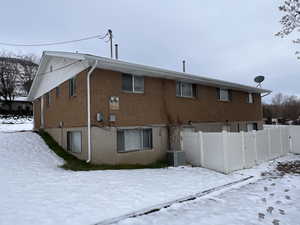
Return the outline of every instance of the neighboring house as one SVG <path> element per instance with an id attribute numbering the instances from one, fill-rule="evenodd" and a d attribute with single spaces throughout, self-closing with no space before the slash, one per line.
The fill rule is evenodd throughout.
<path id="1" fill-rule="evenodd" d="M 5 103 L 5 102 L 1 97 L 0 100 L 0 112 L 5 114 L 8 113 L 18 114 L 21 115 L 32 115 L 33 105 L 32 107 L 32 102 L 27 99 L 27 97 L 25 97 L 15 96 L 11 103 L 11 111 L 10 113 L 9 107 L 9 105 Z"/>
<path id="2" fill-rule="evenodd" d="M 234 132 L 258 129 L 262 129 L 262 118 L 261 95 L 270 91 L 240 84 L 147 66 L 140 65 L 86 54 L 59 52 L 44 52 L 41 60 L 40 65 L 29 95 L 34 105 L 34 129 L 43 129 L 50 133 L 55 140 L 78 158 L 97 164 L 147 164 L 163 158 L 168 150 L 182 150 L 180 131 L 184 129 L 189 129 L 215 132 L 225 130 Z"/>

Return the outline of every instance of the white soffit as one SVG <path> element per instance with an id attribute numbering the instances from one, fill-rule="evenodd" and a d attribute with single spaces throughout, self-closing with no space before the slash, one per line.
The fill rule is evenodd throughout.
<path id="1" fill-rule="evenodd" d="M 65 58 L 48 56 L 43 57 L 47 57 L 41 64 L 33 83 L 33 84 L 28 97 L 29 100 L 33 100 L 43 95 L 51 90 L 55 87 L 69 79 L 73 77 L 84 70 L 89 67 L 87 60 L 69 58 Z"/>

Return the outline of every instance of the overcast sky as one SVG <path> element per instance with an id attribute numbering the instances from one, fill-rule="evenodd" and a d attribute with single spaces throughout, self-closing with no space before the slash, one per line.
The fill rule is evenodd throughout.
<path id="1" fill-rule="evenodd" d="M 282 15 L 277 8 L 283 0 L 222 0 L 214 1 L 196 0 L 192 1 L 172 0 L 153 0 L 149 1 L 133 0 L 112 0 L 108 1 L 92 0 L 68 0 L 51 0 L 46 1 L 34 0 L 20 1 L 14 0 L 6 1 L 2 0 L 0 17 L 1 23 L 1 31 L 0 42 L 21 43 L 33 43 L 59 41 L 74 39 L 97 34 L 105 34 L 108 28 L 113 30 L 115 44 L 119 43 L 119 58 L 126 61 L 133 62 L 181 71 L 181 62 L 184 58 L 187 62 L 187 72 L 191 73 L 245 84 L 254 85 L 253 78 L 257 75 L 264 75 L 266 79 L 262 87 L 270 89 L 274 92 L 281 92 L 300 96 L 299 73 L 300 62 L 293 53 L 300 48 L 290 41 L 300 35 L 299 31 L 284 40 L 273 35 L 280 30 L 279 21 Z M 43 50 L 53 50 L 89 53 L 104 56 L 109 56 L 109 45 L 101 40 L 89 40 L 89 41 L 65 45 L 46 47 L 12 47 L 0 46 L 1 50 L 11 51 L 21 54 L 34 53 L 40 56 Z"/>

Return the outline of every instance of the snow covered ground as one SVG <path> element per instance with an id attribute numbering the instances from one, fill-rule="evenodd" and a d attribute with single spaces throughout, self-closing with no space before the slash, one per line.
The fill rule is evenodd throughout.
<path id="1" fill-rule="evenodd" d="M 184 167 L 184 168 L 102 171 L 78 172 L 68 171 L 58 168 L 63 162 L 48 148 L 37 134 L 30 132 L 17 132 L 13 133 L 0 133 L 0 191 L 1 195 L 0 214 L 0 224 L 44 224 L 92 224 L 110 218 L 171 200 L 239 179 L 244 175 L 236 174 L 228 176 L 205 169 Z"/>
<path id="2" fill-rule="evenodd" d="M 26 117 L 22 118 L 12 117 L 4 118 L 4 117 L 0 115 L 0 132 L 6 132 L 19 131 L 32 130 L 33 128 L 33 119 L 30 117 Z"/>
<path id="3" fill-rule="evenodd" d="M 300 175 L 288 175 L 281 177 L 276 177 L 270 176 L 262 177 L 255 182 L 239 187 L 217 193 L 211 194 L 203 198 L 188 202 L 179 204 L 175 204 L 170 207 L 151 214 L 139 217 L 127 219 L 119 222 L 118 225 L 148 225 L 152 224 L 177 225 L 181 224 L 198 225 L 221 225 L 225 224 L 236 225 L 272 224 L 277 225 L 281 224 L 288 225 L 293 225 L 300 224 L 299 214 L 300 212 Z M 300 159 L 300 157 L 294 156 L 293 159 Z"/>
<path id="4" fill-rule="evenodd" d="M 252 175 L 259 177 L 260 172 L 273 167 L 266 164 L 254 169 L 239 171 L 230 175 L 225 175 L 201 168 L 182 167 L 178 168 L 104 171 L 74 172 L 64 170 L 58 167 L 64 162 L 54 154 L 37 134 L 30 132 L 0 132 L 0 225 L 17 224 L 33 225 L 38 224 L 70 224 L 75 225 L 92 224 L 151 206 L 169 201 L 218 186 Z M 299 208 L 299 190 L 295 185 L 299 184 L 299 178 L 293 176 L 281 179 L 261 181 L 253 185 L 246 186 L 209 198 L 172 206 L 157 213 L 151 214 L 133 219 L 121 221 L 122 224 L 200 224 L 199 220 L 205 224 L 226 224 L 258 224 L 257 213 L 265 213 L 265 218 L 261 223 L 277 218 L 293 219 L 293 215 Z M 266 208 L 270 206 L 275 208 L 273 214 L 266 213 Z M 280 209 L 285 210 L 286 215 L 277 215 Z M 288 194 L 282 192 L 286 189 L 290 189 Z M 286 199 L 285 195 L 290 195 L 291 199 Z M 248 223 L 238 223 L 244 220 Z M 294 203 L 298 199 L 298 206 Z M 262 202 L 265 197 L 267 202 Z M 271 184 L 275 182 L 275 187 Z M 264 191 L 265 186 L 268 190 Z"/>

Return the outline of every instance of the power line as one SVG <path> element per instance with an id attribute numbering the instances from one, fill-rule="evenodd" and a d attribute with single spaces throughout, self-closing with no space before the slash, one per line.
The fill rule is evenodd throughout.
<path id="1" fill-rule="evenodd" d="M 35 44 L 18 44 L 12 43 L 0 42 L 0 45 L 10 46 L 19 47 L 31 47 L 36 46 L 34 47 L 43 46 L 59 45 L 72 43 L 77 42 L 93 39 L 105 39 L 108 35 L 108 33 L 104 34 L 106 35 L 96 35 L 83 38 L 71 40 L 66 41 L 54 42 L 47 43 Z"/>

